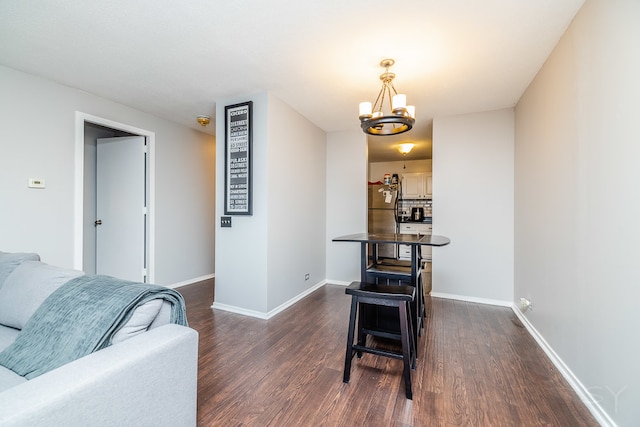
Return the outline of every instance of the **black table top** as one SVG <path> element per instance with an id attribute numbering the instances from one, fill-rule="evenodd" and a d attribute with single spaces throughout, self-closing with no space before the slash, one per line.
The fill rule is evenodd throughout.
<path id="1" fill-rule="evenodd" d="M 371 243 L 393 243 L 411 245 L 443 246 L 450 244 L 450 239 L 444 236 L 433 235 L 411 234 L 377 233 L 357 233 L 359 234 L 354 234 L 336 237 L 332 241 Z"/>

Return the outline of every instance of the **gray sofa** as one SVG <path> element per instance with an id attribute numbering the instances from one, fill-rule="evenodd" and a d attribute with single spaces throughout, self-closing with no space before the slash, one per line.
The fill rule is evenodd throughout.
<path id="1" fill-rule="evenodd" d="M 171 305 L 165 300 L 154 300 L 137 307 L 125 325 L 119 328 L 108 346 L 29 380 L 4 366 L 0 366 L 0 426 L 130 426 L 196 426 L 198 335 L 196 330 L 170 322 Z M 51 266 L 41 262 L 36 254 L 0 253 L 0 355 L 18 339 L 25 324 L 48 296 L 70 280 L 82 276 L 82 272 Z M 33 329 L 33 321 L 24 331 Z"/>

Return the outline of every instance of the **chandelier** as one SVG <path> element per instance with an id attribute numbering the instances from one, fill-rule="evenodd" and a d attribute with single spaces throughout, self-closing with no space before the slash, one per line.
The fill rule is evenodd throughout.
<path id="1" fill-rule="evenodd" d="M 374 103 L 366 102 L 359 103 L 359 117 L 362 129 L 366 134 L 383 136 L 390 135 L 395 135 L 411 130 L 415 122 L 415 107 L 410 105 L 406 106 L 406 95 L 398 93 L 393 85 L 394 73 L 389 72 L 389 68 L 396 62 L 392 59 L 383 59 L 380 63 L 381 67 L 385 68 L 385 72 L 379 76 L 382 83 L 382 87 Z M 388 114 L 382 112 L 386 101 L 388 108 Z"/>

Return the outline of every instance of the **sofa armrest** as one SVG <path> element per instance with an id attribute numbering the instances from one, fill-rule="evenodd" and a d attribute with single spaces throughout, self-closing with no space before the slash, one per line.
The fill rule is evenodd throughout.
<path id="1" fill-rule="evenodd" d="M 76 426 L 196 426 L 197 395 L 198 333 L 191 328 L 170 324 L 149 331 L 89 355 L 0 393 L 0 425 L 4 427 L 53 425 Z"/>

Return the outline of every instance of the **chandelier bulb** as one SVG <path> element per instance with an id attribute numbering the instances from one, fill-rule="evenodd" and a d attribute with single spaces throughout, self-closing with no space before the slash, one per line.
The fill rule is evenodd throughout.
<path id="1" fill-rule="evenodd" d="M 370 118 L 372 114 L 372 106 L 371 102 L 361 102 L 359 105 L 359 116 L 360 118 L 367 117 L 365 118 Z"/>
<path id="2" fill-rule="evenodd" d="M 406 106 L 406 95 L 404 94 L 397 94 L 393 96 L 392 101 L 392 109 L 394 110 L 407 107 Z"/>

